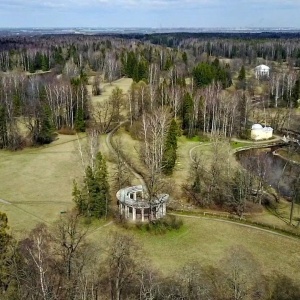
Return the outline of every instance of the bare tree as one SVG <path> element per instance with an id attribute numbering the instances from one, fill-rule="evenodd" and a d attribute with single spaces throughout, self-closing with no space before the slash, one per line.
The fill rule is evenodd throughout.
<path id="1" fill-rule="evenodd" d="M 165 137 L 167 132 L 170 120 L 169 112 L 161 108 L 156 110 L 152 113 L 147 115 L 144 114 L 142 117 L 142 136 L 143 144 L 141 154 L 142 154 L 141 158 L 145 165 L 147 170 L 146 182 L 150 198 L 156 196 L 160 191 L 162 187 L 162 168 L 164 148 Z"/>
<path id="2" fill-rule="evenodd" d="M 240 300 L 245 299 L 260 299 L 260 295 L 263 293 L 262 286 L 262 277 L 259 264 L 255 260 L 250 252 L 245 249 L 241 246 L 237 246 L 230 249 L 227 254 L 225 258 L 221 262 L 222 268 L 225 273 L 226 282 L 228 290 L 228 299 Z"/>
<path id="3" fill-rule="evenodd" d="M 130 185 L 131 181 L 131 175 L 124 159 L 124 155 L 123 150 L 122 152 L 124 146 L 120 138 L 116 138 L 113 142 L 114 144 L 114 148 L 116 151 L 116 158 L 115 175 L 114 177 L 115 181 L 115 186 L 116 190 L 120 190 L 120 189 Z"/>
<path id="4" fill-rule="evenodd" d="M 112 238 L 110 245 L 108 259 L 107 257 L 108 275 L 111 298 L 113 300 L 121 300 L 125 291 L 126 287 L 133 281 L 136 275 L 136 264 L 138 261 L 138 249 L 131 237 L 126 235 L 122 235 L 118 233 L 115 233 Z M 127 296 L 131 292 L 127 290 Z"/>

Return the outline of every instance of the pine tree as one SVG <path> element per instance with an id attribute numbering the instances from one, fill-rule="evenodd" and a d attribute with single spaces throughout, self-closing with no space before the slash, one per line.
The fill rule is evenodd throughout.
<path id="1" fill-rule="evenodd" d="M 75 130 L 79 132 L 84 132 L 86 127 L 86 124 L 84 118 L 84 112 L 82 108 L 80 106 L 76 112 L 76 114 L 74 124 Z"/>
<path id="2" fill-rule="evenodd" d="M 241 69 L 238 76 L 238 80 L 242 81 L 246 79 L 246 73 L 244 65 L 241 67 Z"/>
<path id="3" fill-rule="evenodd" d="M 183 52 L 182 57 L 182 59 L 185 65 L 189 64 L 188 63 L 188 60 L 187 53 L 185 52 Z"/>
<path id="4" fill-rule="evenodd" d="M 89 217 L 93 216 L 98 217 L 97 212 L 99 204 L 100 199 L 101 199 L 100 195 L 100 191 L 99 184 L 96 179 L 93 171 L 91 167 L 89 165 L 86 169 L 86 172 L 84 181 L 86 193 L 87 201 L 86 210 L 85 215 Z"/>
<path id="5" fill-rule="evenodd" d="M 95 178 L 99 186 L 99 201 L 96 203 L 95 210 L 96 213 L 99 218 L 107 215 L 109 202 L 110 199 L 109 192 L 108 174 L 107 169 L 105 158 L 102 155 L 100 151 L 97 155 L 96 159 Z"/>
<path id="6" fill-rule="evenodd" d="M 178 127 L 176 122 L 174 118 L 171 122 L 167 135 L 165 143 L 165 148 L 163 158 L 163 172 L 167 175 L 168 175 L 172 174 L 173 170 L 174 169 L 177 157 L 177 152 L 176 154 L 177 148 L 177 139 Z"/>
<path id="7" fill-rule="evenodd" d="M 187 92 L 184 97 L 183 101 L 182 114 L 182 120 L 183 120 L 182 124 L 182 128 L 183 130 L 187 130 L 190 136 L 192 124 L 193 107 L 194 105 L 193 100 L 191 95 Z"/>
<path id="8" fill-rule="evenodd" d="M 54 130 L 51 120 L 51 114 L 50 109 L 49 107 L 45 105 L 43 108 L 43 110 L 40 122 L 39 121 L 40 126 L 38 135 L 37 136 L 36 142 L 40 144 L 48 144 L 52 142 L 53 138 L 53 134 Z"/>
<path id="9" fill-rule="evenodd" d="M 7 122 L 7 118 L 6 111 L 4 106 L 0 105 L 0 148 L 7 148 L 8 144 L 8 139 Z"/>
<path id="10" fill-rule="evenodd" d="M 83 191 L 82 191 L 79 189 L 77 184 L 75 180 L 73 182 L 73 191 L 72 193 L 73 199 L 80 214 L 85 214 L 87 210 L 87 198 L 84 194 L 83 196 Z"/>
<path id="11" fill-rule="evenodd" d="M 294 86 L 292 90 L 292 100 L 294 104 L 295 107 L 298 107 L 299 105 L 298 101 L 300 98 L 300 79 L 299 77 L 297 81 L 296 81 Z"/>
<path id="12" fill-rule="evenodd" d="M 109 200 L 110 200 L 109 193 L 108 174 L 105 160 L 100 152 L 97 154 L 95 167 L 94 171 L 89 165 L 86 169 L 85 173 L 84 184 L 81 190 L 80 190 L 75 181 L 73 187 L 73 199 L 76 204 L 78 211 L 83 215 L 87 217 L 93 217 L 100 218 L 106 216 L 108 212 Z"/>

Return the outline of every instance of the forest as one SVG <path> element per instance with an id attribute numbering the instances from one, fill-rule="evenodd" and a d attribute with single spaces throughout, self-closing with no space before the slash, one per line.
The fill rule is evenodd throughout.
<path id="1" fill-rule="evenodd" d="M 149 227 L 140 225 L 133 229 L 117 212 L 116 191 L 133 183 L 132 170 L 144 179 L 150 199 L 163 191 L 169 193 L 172 199 L 170 209 L 176 213 L 191 208 L 195 211 L 203 209 L 229 214 L 240 220 L 249 214 L 262 213 L 282 203 L 290 208 L 288 219 L 282 232 L 298 236 L 299 219 L 295 209 L 300 201 L 300 176 L 292 179 L 292 194 L 288 200 L 280 200 L 280 196 L 266 184 L 265 177 L 269 166 L 264 156 L 251 164 L 252 173 L 238 166 L 231 147 L 251 141 L 251 124 L 259 123 L 272 127 L 276 136 L 290 135 L 298 140 L 300 133 L 300 39 L 298 34 L 201 34 L 171 33 L 146 35 L 72 35 L 0 36 L 0 155 L 22 153 L 34 149 L 47 149 L 63 136 L 74 136 L 79 164 L 80 176 L 74 175 L 69 197 L 74 207 L 49 224 L 38 224 L 21 237 L 15 237 L 9 228 L 15 226 L 1 207 L 0 219 L 0 299 L 7 299 L 237 299 L 300 299 L 300 289 L 295 278 L 280 273 L 266 274 L 247 247 L 239 246 L 226 249 L 218 267 L 193 260 L 178 269 L 173 276 L 167 276 L 162 270 L 155 268 L 141 247 L 131 236 L 131 230 L 145 230 L 157 234 L 183 230 L 184 226 L 172 214 L 163 222 L 149 219 Z M 99 250 L 89 238 L 90 226 L 96 220 L 112 220 L 117 228 L 109 238 L 103 238 Z M 267 64 L 271 69 L 270 75 L 257 78 L 253 69 L 260 64 Z M 102 151 L 104 139 L 110 139 L 115 157 Z M 131 83 L 128 90 L 123 90 L 114 83 L 129 78 Z M 289 149 L 296 157 L 299 147 L 295 144 Z M 203 144 L 207 149 L 191 152 Z M 188 163 L 177 163 L 184 158 L 190 159 Z M 109 96 L 100 99 L 111 88 Z M 189 151 L 182 152 L 188 144 Z"/>

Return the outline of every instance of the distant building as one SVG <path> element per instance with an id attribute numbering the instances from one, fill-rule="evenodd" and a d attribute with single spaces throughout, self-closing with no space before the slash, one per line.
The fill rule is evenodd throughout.
<path id="1" fill-rule="evenodd" d="M 251 139 L 258 141 L 259 140 L 264 140 L 272 138 L 273 134 L 273 128 L 269 127 L 263 127 L 263 126 L 259 124 L 255 124 L 252 126 L 251 133 Z"/>
<path id="2" fill-rule="evenodd" d="M 267 66 L 262 64 L 262 65 L 257 66 L 255 69 L 255 74 L 256 78 L 265 77 L 269 77 L 270 73 L 270 67 Z"/>

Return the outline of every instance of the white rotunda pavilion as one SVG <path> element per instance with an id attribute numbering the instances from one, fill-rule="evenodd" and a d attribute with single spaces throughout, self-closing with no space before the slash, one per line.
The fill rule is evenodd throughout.
<path id="1" fill-rule="evenodd" d="M 166 203 L 168 202 L 169 196 L 168 194 L 161 194 L 149 200 L 145 198 L 145 191 L 142 185 L 138 185 L 124 188 L 118 191 L 116 195 L 119 203 L 119 210 L 120 214 L 125 216 L 126 219 L 130 219 L 133 221 L 139 221 L 143 222 L 145 221 L 158 219 L 164 217 L 166 214 Z"/>

